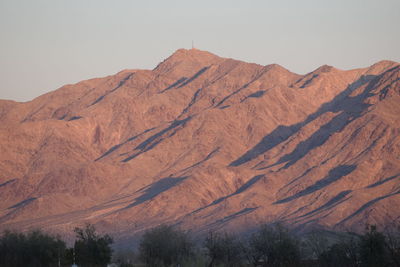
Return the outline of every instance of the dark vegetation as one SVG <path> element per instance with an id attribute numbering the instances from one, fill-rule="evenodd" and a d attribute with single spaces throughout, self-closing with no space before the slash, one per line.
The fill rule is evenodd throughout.
<path id="1" fill-rule="evenodd" d="M 55 237 L 38 230 L 27 233 L 21 233 L 6 231 L 0 236 L 0 267 L 41 267 L 70 266 L 76 262 L 78 266 L 91 267 L 99 267 L 106 266 L 111 261 L 112 251 L 110 246 L 113 241 L 108 235 L 101 236 L 96 233 L 95 228 L 91 225 L 87 225 L 83 228 L 75 228 L 76 238 L 75 243 L 73 248 L 67 248 L 66 243 L 59 237 Z"/>
<path id="2" fill-rule="evenodd" d="M 189 232 L 182 231 L 172 226 L 163 225 L 146 231 L 141 239 L 137 253 L 132 250 L 121 250 L 114 253 L 111 247 L 113 240 L 109 235 L 99 235 L 92 225 L 87 225 L 83 228 L 75 228 L 76 239 L 73 248 L 67 248 L 66 244 L 61 239 L 39 231 L 34 231 L 27 233 L 21 233 L 6 231 L 0 236 L 0 266 L 11 267 L 27 266 L 31 267 L 42 266 L 70 266 L 74 263 L 79 266 L 90 267 L 106 266 L 112 262 L 117 266 L 127 267 L 132 266 L 145 266 L 160 267 L 175 266 L 232 267 L 249 266 L 272 267 L 313 266 L 318 267 L 400 267 L 400 227 L 394 230 L 381 232 L 374 225 L 366 227 L 364 234 L 346 233 L 336 234 L 329 236 L 321 232 L 314 231 L 301 238 L 294 234 L 281 224 L 261 225 L 258 230 L 245 238 L 241 238 L 233 234 L 221 232 L 209 232 L 202 242 L 196 244 Z"/>
<path id="3" fill-rule="evenodd" d="M 94 226 L 90 225 L 86 225 L 85 229 L 77 228 L 75 230 L 76 236 L 77 238 L 74 245 L 73 253 L 75 257 L 75 262 L 80 266 L 89 266 L 93 267 L 102 266 L 106 266 L 111 261 L 112 251 L 110 246 L 113 242 L 112 238 L 107 235 L 101 236 L 96 233 Z"/>
<path id="4" fill-rule="evenodd" d="M 6 231 L 2 235 L 0 241 L 0 266 L 21 267 L 29 266 L 34 267 L 58 266 L 58 262 L 64 261 L 66 254 L 66 246 L 64 242 L 58 238 L 47 235 L 39 231 L 34 231 L 27 234 Z"/>
<path id="5" fill-rule="evenodd" d="M 187 233 L 175 229 L 170 226 L 161 226 L 145 232 L 140 243 L 139 252 L 140 259 L 148 266 L 170 266 L 174 264 L 182 263 L 194 257 L 194 244 Z"/>

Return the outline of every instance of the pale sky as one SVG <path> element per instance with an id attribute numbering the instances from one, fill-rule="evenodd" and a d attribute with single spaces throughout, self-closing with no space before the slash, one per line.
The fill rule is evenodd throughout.
<path id="1" fill-rule="evenodd" d="M 196 0 L 4 0 L 0 0 L 0 99 L 26 101 L 67 84 L 74 83 L 86 79 L 114 74 L 120 70 L 138 68 L 151 69 L 179 48 L 190 48 L 193 39 L 196 47 L 219 55 L 264 65 L 277 63 L 296 73 L 307 73 L 324 64 L 332 65 L 342 69 L 365 67 L 384 59 L 400 61 L 400 0 Z"/>

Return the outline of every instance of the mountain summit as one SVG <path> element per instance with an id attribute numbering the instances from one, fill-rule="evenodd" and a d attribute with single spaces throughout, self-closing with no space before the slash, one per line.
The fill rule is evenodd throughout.
<path id="1" fill-rule="evenodd" d="M 343 71 L 330 66 L 323 66 L 305 75 L 295 74 L 276 64 L 264 66 L 220 57 L 205 51 L 180 49 L 152 70 L 125 70 L 107 77 L 93 79 L 66 86 L 27 102 L 0 101 L 0 196 L 0 228 L 30 229 L 39 227 L 60 232 L 68 232 L 77 225 L 89 222 L 121 239 L 133 236 L 162 223 L 176 224 L 199 233 L 210 230 L 224 229 L 246 232 L 265 222 L 282 221 L 300 229 L 320 228 L 338 230 L 363 230 L 366 223 L 387 225 L 398 219 L 398 207 L 400 203 L 400 64 L 384 60 L 368 68 Z"/>

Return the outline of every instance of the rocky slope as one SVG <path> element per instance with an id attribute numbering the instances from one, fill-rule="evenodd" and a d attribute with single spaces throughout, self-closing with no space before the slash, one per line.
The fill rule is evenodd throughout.
<path id="1" fill-rule="evenodd" d="M 305 75 L 295 74 L 278 65 L 263 66 L 220 57 L 204 51 L 180 49 L 153 70 L 125 70 L 113 75 L 66 86 L 25 103 L 0 100 L 0 229 L 12 228 L 27 229 L 40 227 L 50 231 L 69 232 L 74 226 L 89 222 L 121 239 L 139 234 L 144 230 L 162 223 L 176 224 L 199 233 L 213 229 L 248 231 L 261 223 L 282 220 L 300 229 L 315 227 L 337 230 L 363 230 L 366 222 L 386 225 L 399 220 L 400 186 L 400 64 L 385 60 L 367 68 L 345 71 L 329 66 L 323 66 Z"/>

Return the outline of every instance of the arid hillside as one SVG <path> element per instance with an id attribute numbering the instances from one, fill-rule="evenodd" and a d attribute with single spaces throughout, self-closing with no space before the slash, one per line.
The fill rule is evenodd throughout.
<path id="1" fill-rule="evenodd" d="M 94 223 L 99 230 L 110 232 L 118 241 L 138 235 L 148 228 L 164 223 L 177 225 L 196 233 L 223 228 L 230 231 L 247 232 L 264 222 L 283 221 L 300 230 L 316 227 L 334 230 L 363 230 L 366 223 L 384 226 L 400 220 L 400 67 L 397 62 L 382 61 L 365 68 L 344 71 L 325 65 L 305 75 L 298 75 L 276 64 L 264 66 L 220 57 L 197 49 L 180 49 L 152 70 L 125 70 L 107 77 L 93 79 L 66 86 L 25 103 L 0 100 L 0 230 L 9 228 L 20 229 L 42 228 L 51 231 L 68 232 L 86 222 Z"/>

